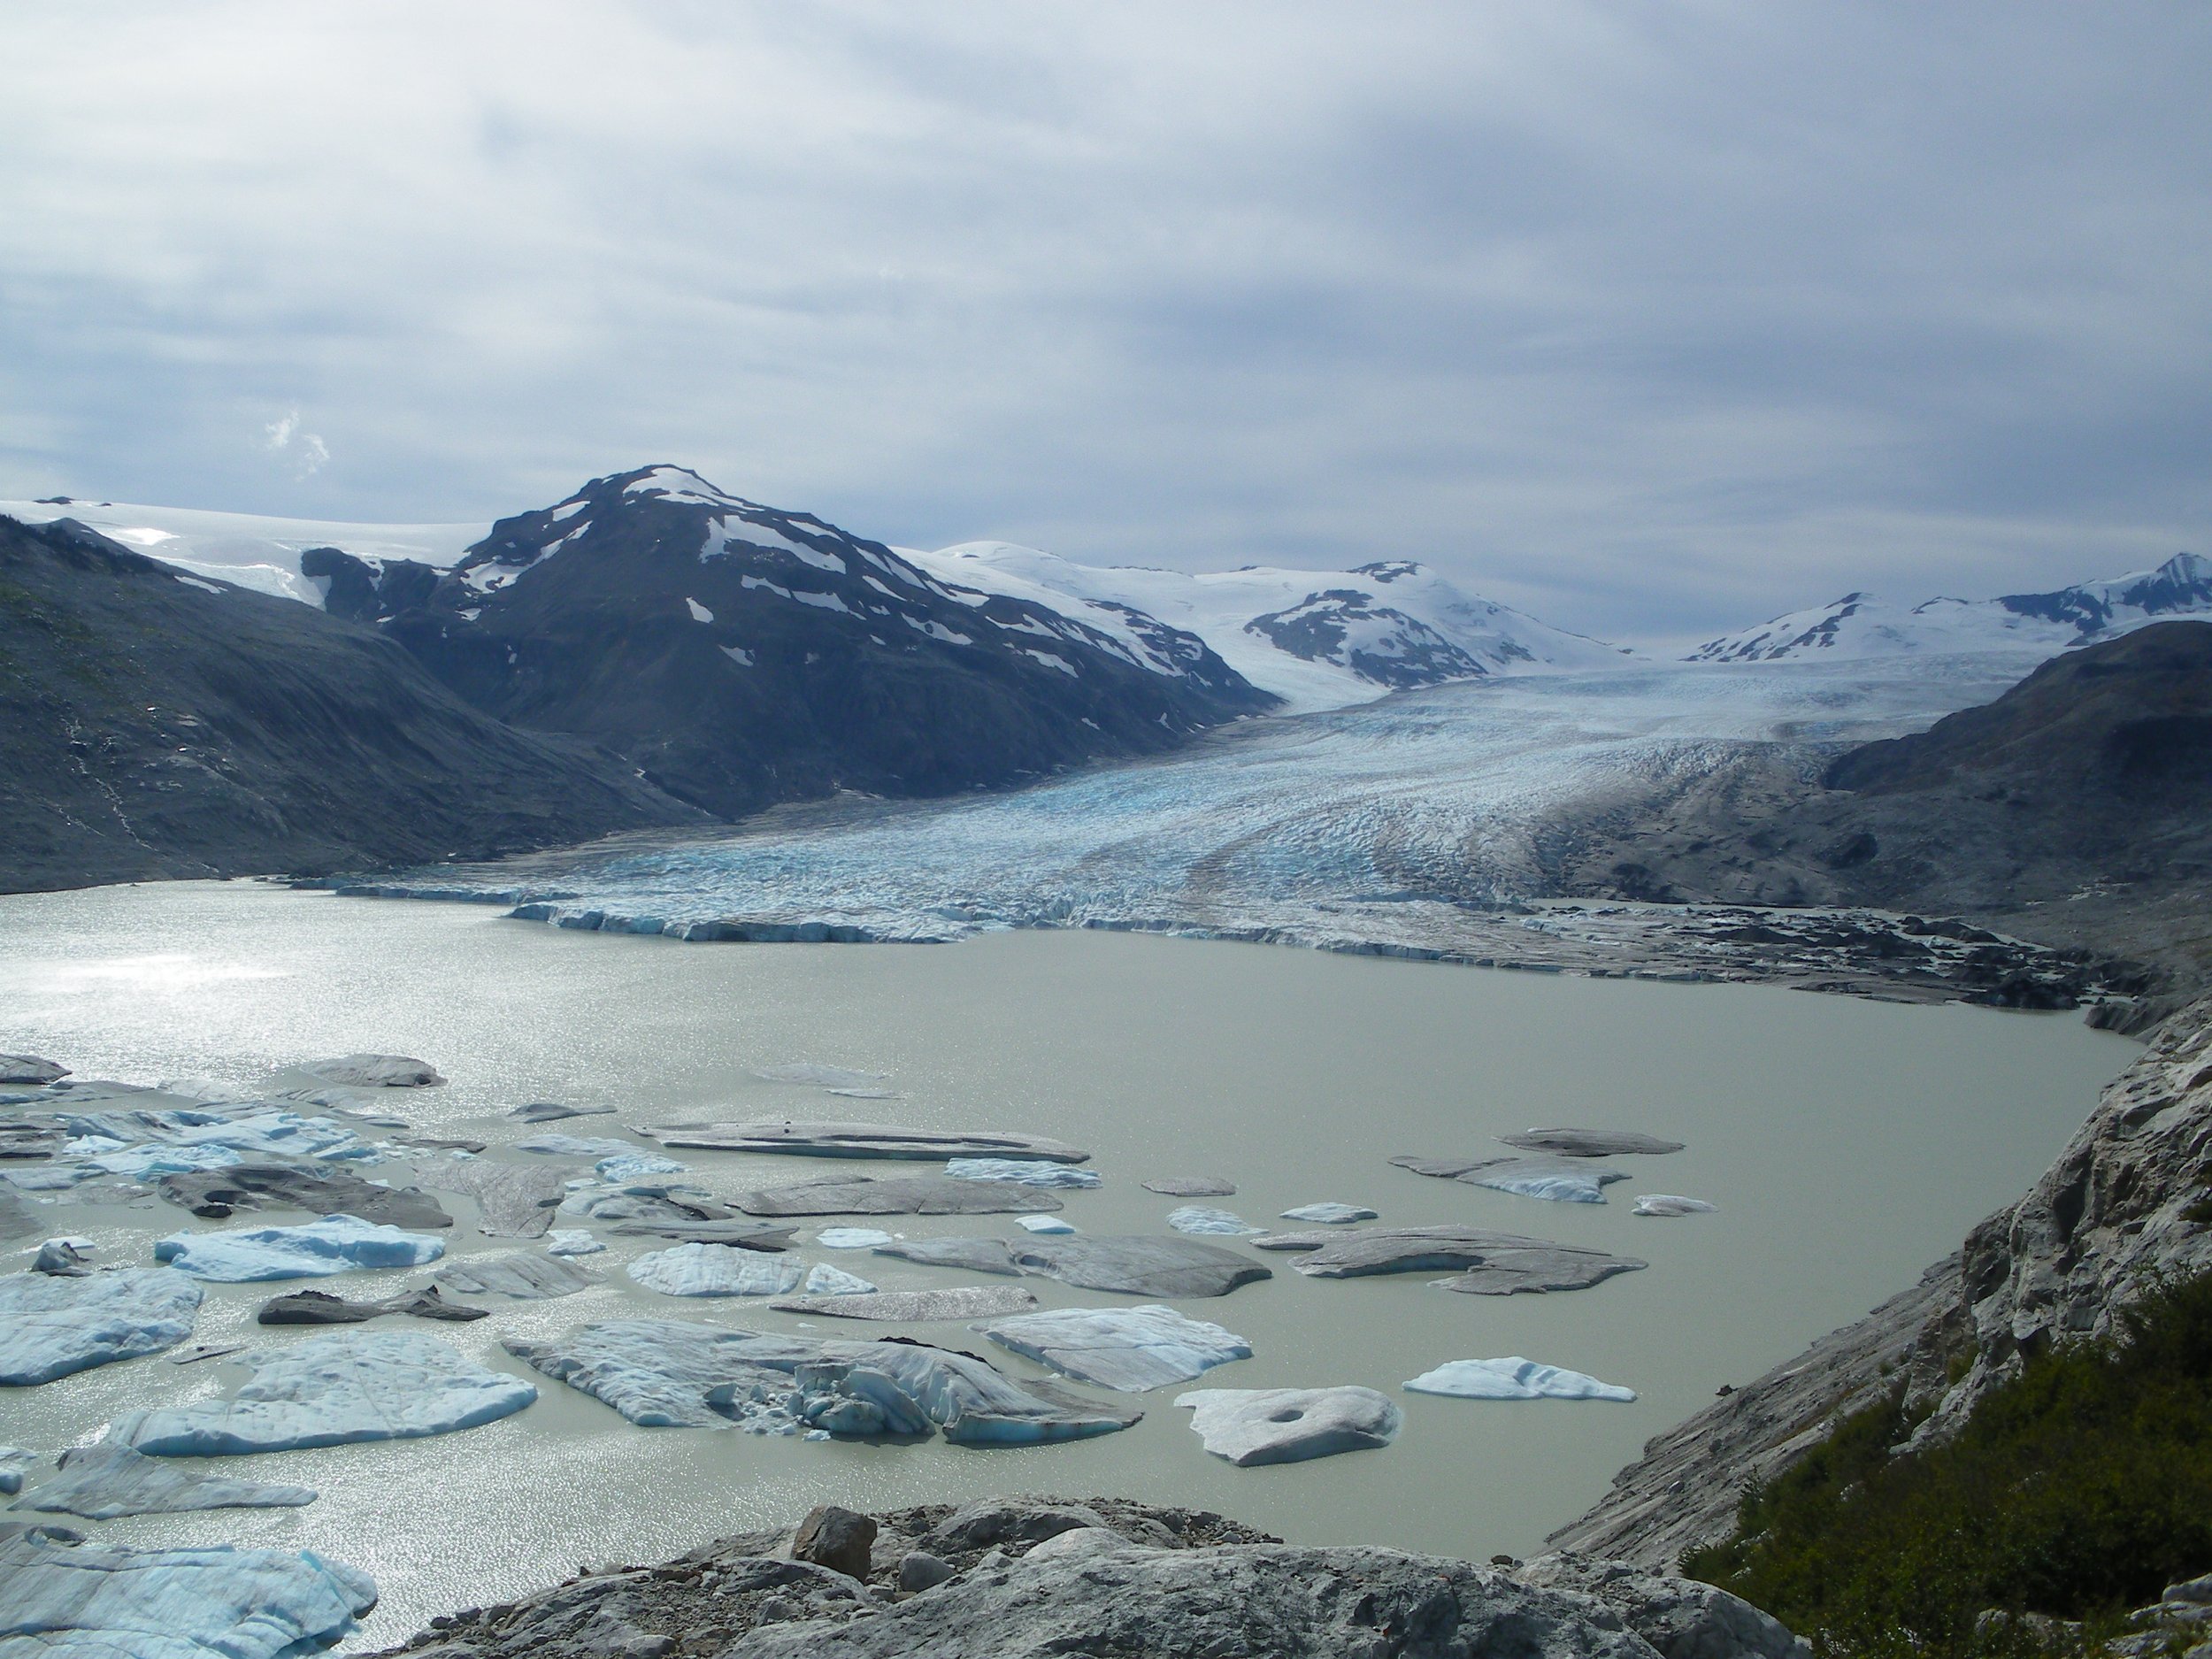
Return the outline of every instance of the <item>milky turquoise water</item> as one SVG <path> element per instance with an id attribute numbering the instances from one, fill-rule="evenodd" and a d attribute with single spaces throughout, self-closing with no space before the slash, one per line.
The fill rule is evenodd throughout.
<path id="1" fill-rule="evenodd" d="M 504 1141 L 526 1133 L 500 1114 L 527 1099 L 605 1100 L 620 1112 L 556 1127 L 619 1135 L 613 1125 L 769 1112 L 1029 1129 L 1089 1147 L 1104 1187 L 1065 1194 L 1065 1216 L 1086 1232 L 1158 1232 L 1176 1202 L 1139 1187 L 1155 1174 L 1224 1174 L 1240 1189 L 1218 1203 L 1257 1222 L 1317 1199 L 1370 1203 L 1391 1223 L 1465 1222 L 1597 1244 L 1651 1266 L 1574 1295 L 1479 1299 L 1430 1288 L 1423 1279 L 1305 1280 L 1276 1255 L 1274 1279 L 1183 1309 L 1248 1337 L 1256 1356 L 1209 1374 L 1204 1386 L 1369 1384 L 1401 1401 L 1407 1427 L 1394 1448 L 1294 1466 L 1238 1471 L 1203 1454 L 1168 1390 L 1141 1397 L 1148 1417 L 1129 1432 L 1069 1446 L 1009 1450 L 808 1443 L 706 1431 L 643 1430 L 507 1358 L 497 1340 L 637 1313 L 851 1337 L 902 1330 L 984 1348 L 964 1329 L 810 1323 L 743 1302 L 680 1302 L 637 1289 L 618 1270 L 641 1243 L 589 1258 L 604 1282 L 563 1302 L 505 1304 L 474 1325 L 410 1325 L 540 1382 L 539 1403 L 503 1423 L 435 1440 L 226 1460 L 240 1474 L 320 1487 L 305 1509 L 139 1518 L 87 1528 L 121 1541 L 258 1543 L 315 1548 L 372 1571 L 386 1596 L 357 1646 L 397 1641 L 436 1610 L 518 1594 L 600 1560 L 649 1560 L 831 1500 L 869 1509 L 1004 1492 L 1113 1493 L 1220 1509 L 1299 1541 L 1378 1541 L 1458 1555 L 1525 1554 L 1594 1501 L 1645 1440 L 1897 1290 L 2041 1171 L 2135 1048 L 2065 1017 L 1879 1004 L 1763 988 L 1583 979 L 1084 931 L 1010 933 L 947 946 L 704 945 L 548 930 L 472 907 L 366 902 L 244 884 L 184 884 L 0 899 L 0 1048 L 45 1052 L 88 1076 L 255 1081 L 282 1064 L 360 1048 L 416 1054 L 437 1063 L 451 1084 L 389 1097 L 419 1129 Z M 1605 1207 L 1555 1205 L 1417 1177 L 1386 1164 L 1393 1153 L 1471 1153 L 1499 1134 L 1550 1122 L 1640 1128 L 1688 1142 L 1679 1156 L 1616 1161 L 1632 1175 Z M 0 1438 L 49 1453 L 92 1436 L 117 1411 L 234 1385 L 220 1362 L 180 1369 L 157 1357 L 0 1396 Z M 1636 1404 L 1466 1402 L 1402 1393 L 1401 1382 L 1445 1360 L 1519 1354 L 1637 1388 Z M 145 1256 L 155 1236 L 201 1223 L 165 1208 L 54 1212 L 55 1230 L 89 1232 L 108 1260 Z M 888 1071 L 904 1100 L 864 1103 L 749 1078 L 749 1068 L 796 1060 Z M 722 1189 L 858 1166 L 684 1153 L 702 1183 Z M 250 1324 L 267 1287 L 211 1286 L 199 1335 L 300 1340 Z M 895 1289 L 964 1282 L 957 1274 L 800 1246 Z M 1681 1192 L 1718 1203 L 1717 1215 L 1654 1221 L 1628 1214 L 1635 1192 Z M 1012 1231 L 1003 1217 L 883 1222 L 907 1233 Z M 350 1296 L 420 1279 L 419 1272 L 321 1281 Z M 1047 1305 L 1122 1300 L 1028 1280 Z M 513 1248 L 472 1238 L 465 1202 L 456 1249 Z"/>

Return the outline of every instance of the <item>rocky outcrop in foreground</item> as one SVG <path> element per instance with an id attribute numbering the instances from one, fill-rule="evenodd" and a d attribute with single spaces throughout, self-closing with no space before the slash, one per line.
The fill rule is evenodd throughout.
<path id="1" fill-rule="evenodd" d="M 898 1659 L 967 1655 L 1266 1655 L 1270 1659 L 1797 1659 L 1802 1647 L 1775 1620 L 1713 1586 L 1644 1573 L 1623 1563 L 1563 1558 L 1490 1567 L 1378 1548 L 1290 1547 L 1213 1514 L 1125 1502 L 1013 1498 L 905 1509 L 875 1518 L 833 1508 L 816 1510 L 795 1528 L 733 1536 L 659 1566 L 589 1573 L 532 1599 L 440 1618 L 401 1650 L 422 1659 L 659 1659 L 659 1655 Z"/>
<path id="2" fill-rule="evenodd" d="M 1901 1389 L 1909 1409 L 1927 1413 L 1912 1441 L 1922 1446 L 1956 1433 L 1979 1401 L 2050 1343 L 2109 1333 L 2118 1311 L 2162 1277 L 2180 1279 L 2212 1267 L 2212 1002 L 2206 998 L 2170 1018 L 2155 1033 L 2147 1052 L 2106 1090 L 2097 1110 L 2024 1199 L 1976 1226 L 1961 1252 L 1930 1269 L 1920 1284 L 1649 1443 L 1596 1508 L 1552 1537 L 1561 1548 L 1668 1568 L 1687 1549 L 1726 1536 L 1745 1489 L 1774 1475 L 1825 1437 L 1837 1420 Z"/>

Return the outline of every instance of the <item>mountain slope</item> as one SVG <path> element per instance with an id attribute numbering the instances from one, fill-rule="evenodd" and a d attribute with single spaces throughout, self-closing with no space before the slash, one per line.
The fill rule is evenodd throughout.
<path id="1" fill-rule="evenodd" d="M 569 741 L 513 732 L 457 701 L 394 643 L 303 605 L 183 573 L 65 522 L 33 528 L 0 518 L 0 887 L 37 889 L 163 876 L 321 871 L 365 863 L 416 863 L 582 841 L 615 830 L 689 820 L 695 814 L 645 787 L 612 758 Z"/>
<path id="2" fill-rule="evenodd" d="M 1580 828 L 1561 863 L 1563 891 L 1616 897 L 1794 904 L 1863 904 L 1970 918 L 2033 940 L 2154 963 L 2177 991 L 2212 974 L 2212 621 L 2154 622 L 2047 661 L 1992 703 L 1949 715 L 1922 733 L 1867 744 L 1818 765 L 1809 750 L 1755 747 L 1686 782 L 1672 801 L 1635 820 Z"/>
<path id="3" fill-rule="evenodd" d="M 1289 711 L 1309 711 L 1369 700 L 1396 689 L 1546 668 L 1587 669 L 1619 665 L 1627 654 L 1463 592 L 1440 574 L 1411 561 L 1382 561 L 1337 572 L 1257 567 L 1195 574 L 1152 568 L 1087 566 L 1018 544 L 979 541 L 906 556 L 945 580 L 1050 604 L 1110 631 L 1124 618 L 1145 618 L 1195 634 L 1249 682 L 1282 698 Z"/>
<path id="4" fill-rule="evenodd" d="M 2185 552 L 2153 571 L 2074 586 L 2048 593 L 2012 595 L 1979 602 L 1936 597 L 1908 609 L 1861 592 L 1711 641 L 1689 655 L 1688 661 L 1770 661 L 1813 657 L 1840 659 L 1917 653 L 2006 651 L 2043 657 L 2093 640 L 2109 638 L 2156 620 L 2212 613 L 2212 562 Z"/>
<path id="5" fill-rule="evenodd" d="M 522 727 L 584 735 L 630 757 L 657 785 L 725 818 L 842 789 L 912 796 L 1002 784 L 1089 759 L 1158 753 L 1204 727 L 1275 706 L 1189 633 L 1141 621 L 1110 632 L 1027 600 L 949 586 L 887 549 L 820 521 L 730 496 L 683 470 L 659 466 L 597 480 L 554 507 L 503 519 L 424 593 L 429 572 L 396 563 L 373 568 L 335 552 L 315 558 L 334 601 L 381 618 L 382 630 L 473 706 Z"/>

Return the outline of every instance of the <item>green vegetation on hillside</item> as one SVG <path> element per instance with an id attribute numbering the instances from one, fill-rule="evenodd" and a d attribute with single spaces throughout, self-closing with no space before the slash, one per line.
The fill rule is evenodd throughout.
<path id="1" fill-rule="evenodd" d="M 1977 1630 L 1977 1617 L 1990 1608 L 2099 1623 L 2157 1599 L 2165 1585 L 2212 1571 L 2212 1276 L 2162 1288 L 2126 1310 L 2113 1340 L 2070 1345 L 2040 1358 L 1985 1399 L 1955 1442 L 1918 1454 L 1891 1455 L 1914 1425 L 1895 1399 L 1844 1420 L 1831 1439 L 1744 1503 L 1732 1540 L 1685 1555 L 1684 1571 L 1740 1594 L 1811 1639 L 1823 1654 L 1932 1658 L 2018 1650 L 2018 1627 Z"/>

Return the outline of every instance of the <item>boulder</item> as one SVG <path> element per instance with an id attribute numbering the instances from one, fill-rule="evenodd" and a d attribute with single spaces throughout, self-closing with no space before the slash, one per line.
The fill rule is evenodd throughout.
<path id="1" fill-rule="evenodd" d="M 863 1581 L 868 1577 L 878 1525 L 872 1517 L 833 1505 L 823 1505 L 810 1511 L 800 1523 L 792 1539 L 791 1554 L 794 1560 L 810 1562 Z"/>
<path id="2" fill-rule="evenodd" d="M 1523 1584 L 1586 1596 L 1615 1610 L 1628 1627 L 1666 1659 L 1808 1659 L 1809 1647 L 1771 1617 L 1733 1594 L 1707 1584 L 1640 1569 L 1625 1563 L 1557 1553 L 1530 1561 L 1514 1574 Z"/>
<path id="3" fill-rule="evenodd" d="M 1192 1426 L 1208 1451 L 1241 1467 L 1301 1461 L 1389 1445 L 1403 1425 L 1400 1408 L 1377 1391 L 1357 1386 L 1307 1389 L 1201 1390 L 1178 1395 L 1175 1405 L 1194 1410 Z"/>
<path id="4" fill-rule="evenodd" d="M 926 1551 L 913 1549 L 900 1556 L 896 1574 L 896 1587 L 904 1594 L 912 1594 L 926 1591 L 955 1577 L 956 1571 L 950 1563 Z"/>

